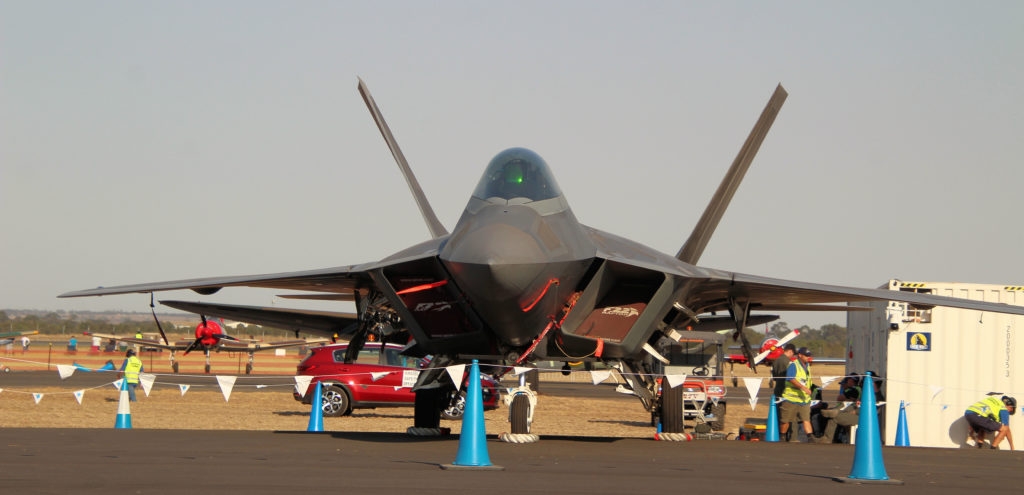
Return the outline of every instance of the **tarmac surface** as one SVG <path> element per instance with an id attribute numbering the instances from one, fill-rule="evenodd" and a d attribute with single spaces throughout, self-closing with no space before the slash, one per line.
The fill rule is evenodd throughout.
<path id="1" fill-rule="evenodd" d="M 728 441 L 661 442 L 641 439 L 550 437 L 533 444 L 511 445 L 490 437 L 486 443 L 490 463 L 504 467 L 502 471 L 451 471 L 438 468 L 455 460 L 459 447 L 458 437 L 420 438 L 391 433 L 340 433 L 78 429 L 4 429 L 0 454 L 4 493 L 231 493 L 266 494 L 309 490 L 348 493 L 597 493 L 813 493 L 827 490 L 831 493 L 979 493 L 991 490 L 1006 493 L 1018 492 L 1024 481 L 1024 456 L 1021 452 L 911 448 L 882 448 L 887 476 L 904 481 L 902 486 L 844 484 L 832 479 L 850 474 L 855 449 L 850 446 Z"/>

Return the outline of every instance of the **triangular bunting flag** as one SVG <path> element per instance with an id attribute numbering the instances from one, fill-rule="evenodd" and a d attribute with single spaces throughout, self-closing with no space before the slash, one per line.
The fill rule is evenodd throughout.
<path id="1" fill-rule="evenodd" d="M 146 396 L 148 397 L 155 381 L 155 375 L 147 373 L 140 373 L 139 377 L 139 381 L 143 389 Z"/>
<path id="2" fill-rule="evenodd" d="M 944 387 L 931 385 L 929 388 L 932 393 L 931 398 L 930 400 L 934 400 L 938 394 L 942 392 L 944 389 Z"/>
<path id="3" fill-rule="evenodd" d="M 122 387 L 123 378 L 121 379 L 119 379 L 113 382 L 112 383 L 115 389 L 120 390 Z"/>
<path id="4" fill-rule="evenodd" d="M 812 400 L 810 404 L 812 407 L 817 405 L 822 401 L 818 400 Z"/>
<path id="5" fill-rule="evenodd" d="M 187 391 L 189 390 L 190 386 L 191 385 L 183 384 L 179 384 L 179 388 L 182 396 L 184 396 Z"/>
<path id="6" fill-rule="evenodd" d="M 844 410 L 848 408 L 852 403 L 851 401 L 846 401 L 842 402 L 843 406 L 842 409 Z"/>
<path id="7" fill-rule="evenodd" d="M 591 372 L 591 376 L 593 384 L 596 385 L 602 382 L 610 377 L 610 371 L 606 370 L 596 370 Z"/>
<path id="8" fill-rule="evenodd" d="M 36 404 L 38 404 L 41 400 L 43 398 L 44 394 L 40 393 L 34 393 L 32 394 Z"/>
<path id="9" fill-rule="evenodd" d="M 675 387 L 684 383 L 686 378 L 686 374 L 670 374 L 665 376 L 667 382 L 670 388 L 675 388 Z"/>
<path id="10" fill-rule="evenodd" d="M 822 383 L 821 388 L 824 389 L 837 380 L 842 377 L 836 376 L 821 376 L 820 378 Z"/>
<path id="11" fill-rule="evenodd" d="M 756 396 L 755 396 L 748 399 L 750 404 L 751 408 L 752 411 L 756 410 L 756 407 L 758 400 Z"/>
<path id="12" fill-rule="evenodd" d="M 747 377 L 743 378 L 744 384 L 747 389 L 749 397 L 752 399 L 756 398 L 759 390 L 761 386 L 763 378 L 756 378 Z"/>
<path id="13" fill-rule="evenodd" d="M 228 401 L 235 382 L 237 377 L 233 376 L 218 375 L 216 376 L 218 383 L 225 398 L 226 403 Z"/>
<path id="14" fill-rule="evenodd" d="M 81 405 L 84 394 L 84 390 L 73 391 L 73 395 L 79 404 Z"/>
<path id="15" fill-rule="evenodd" d="M 453 365 L 446 367 L 446 371 L 453 382 L 457 391 L 459 391 L 461 387 L 463 375 L 465 370 L 465 364 L 459 364 L 457 365 Z"/>
<path id="16" fill-rule="evenodd" d="M 387 375 L 391 373 L 389 372 L 373 372 L 371 373 L 372 381 L 375 381 L 374 382 Z"/>
<path id="17" fill-rule="evenodd" d="M 886 405 L 887 402 L 883 401 L 881 402 L 876 402 L 876 407 L 881 407 L 885 405 Z"/>
<path id="18" fill-rule="evenodd" d="M 399 390 L 404 387 L 398 386 L 394 386 L 393 388 L 395 391 Z"/>
<path id="19" fill-rule="evenodd" d="M 73 375 L 73 374 L 76 369 L 73 365 L 57 365 L 57 370 L 61 379 L 65 379 Z"/>
<path id="20" fill-rule="evenodd" d="M 307 375 L 300 375 L 293 377 L 296 383 L 295 388 L 297 393 L 304 397 L 307 393 L 312 377 Z"/>
<path id="21" fill-rule="evenodd" d="M 717 406 L 719 402 L 719 397 L 715 396 L 717 397 L 711 397 L 711 400 L 714 406 Z"/>
<path id="22" fill-rule="evenodd" d="M 520 367 L 516 366 L 518 367 L 513 367 L 514 373 L 515 375 L 519 375 L 523 373 L 531 371 L 534 368 L 528 367 Z"/>
<path id="23" fill-rule="evenodd" d="M 267 386 L 269 385 L 259 384 L 254 387 L 257 389 L 261 389 L 269 387 Z"/>
<path id="24" fill-rule="evenodd" d="M 418 379 L 420 371 L 418 370 L 404 370 L 403 373 L 402 388 L 410 388 L 414 387 Z"/>

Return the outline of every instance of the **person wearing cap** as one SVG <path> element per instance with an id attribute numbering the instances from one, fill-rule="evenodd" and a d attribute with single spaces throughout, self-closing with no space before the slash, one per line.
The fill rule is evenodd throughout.
<path id="1" fill-rule="evenodd" d="M 968 437 L 974 439 L 977 448 L 984 448 L 984 440 L 987 432 L 997 433 L 989 447 L 998 450 L 998 446 L 1005 437 L 1009 441 L 1010 450 L 1014 450 L 1012 435 L 1009 425 L 1009 416 L 1014 414 L 1016 409 L 1016 399 L 1007 395 L 1000 398 L 994 396 L 989 396 L 967 407 L 964 417 L 968 424 Z"/>
<path id="2" fill-rule="evenodd" d="M 785 388 L 782 395 L 782 401 L 779 407 L 779 419 L 781 423 L 779 429 L 780 437 L 788 434 L 790 422 L 801 421 L 808 442 L 812 442 L 814 438 L 810 420 L 810 404 L 813 392 L 810 388 L 811 378 L 809 363 L 812 353 L 807 347 L 802 347 L 797 350 L 797 360 L 792 361 L 787 369 Z"/>
<path id="3" fill-rule="evenodd" d="M 137 357 L 134 349 L 129 349 L 126 353 L 126 357 L 119 370 L 122 374 L 123 379 L 127 382 L 127 389 L 130 401 L 135 403 L 136 399 L 135 391 L 139 383 L 139 376 L 143 369 L 143 362 Z"/>

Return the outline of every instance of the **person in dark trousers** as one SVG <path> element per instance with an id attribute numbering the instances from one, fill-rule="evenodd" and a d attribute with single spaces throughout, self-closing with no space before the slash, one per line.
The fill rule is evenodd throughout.
<path id="1" fill-rule="evenodd" d="M 1010 450 L 1014 450 L 1012 435 L 1009 425 L 1009 416 L 1015 413 L 1016 407 L 1016 399 L 1009 396 L 998 397 L 994 396 L 989 396 L 967 408 L 964 417 L 968 424 L 968 433 L 970 438 L 974 439 L 977 448 L 985 448 L 985 437 L 988 432 L 992 432 L 996 435 L 988 448 L 996 449 L 1004 438 L 1009 441 Z"/>
<path id="2" fill-rule="evenodd" d="M 139 376 L 143 369 L 143 362 L 137 357 L 134 349 L 129 349 L 126 353 L 126 358 L 119 369 L 122 373 L 123 378 L 127 383 L 127 389 L 130 402 L 136 402 L 136 389 L 139 383 Z"/>

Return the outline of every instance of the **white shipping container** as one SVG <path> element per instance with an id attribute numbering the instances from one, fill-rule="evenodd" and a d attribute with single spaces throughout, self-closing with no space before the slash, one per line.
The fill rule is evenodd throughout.
<path id="1" fill-rule="evenodd" d="M 1017 349 L 1016 329 L 1024 327 L 1024 316 L 1018 316 L 944 307 L 925 308 L 903 303 L 872 302 L 851 304 L 872 307 L 874 311 L 851 311 L 847 316 L 848 348 L 847 373 L 878 372 L 884 379 L 882 388 L 887 404 L 879 409 L 880 427 L 885 445 L 894 444 L 898 421 L 900 400 L 905 402 L 910 446 L 959 448 L 967 445 L 967 425 L 963 418 L 966 408 L 992 392 L 1024 399 L 1024 381 L 1021 377 L 1022 358 Z M 958 283 L 910 282 L 891 280 L 884 288 L 1014 305 L 1024 305 L 1024 287 Z M 1021 423 L 1015 414 L 1010 423 L 1018 439 L 1024 437 L 1015 427 Z M 1008 449 L 1008 443 L 1004 441 L 999 448 Z"/>

